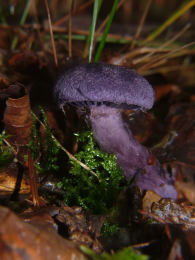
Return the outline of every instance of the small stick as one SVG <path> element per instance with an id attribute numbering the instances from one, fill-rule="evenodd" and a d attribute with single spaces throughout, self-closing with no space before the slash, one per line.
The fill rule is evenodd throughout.
<path id="1" fill-rule="evenodd" d="M 150 245 L 155 242 L 157 241 L 155 240 L 151 240 L 153 241 L 145 242 L 141 243 L 132 245 L 130 246 L 136 249 L 137 248 L 144 248 Z"/>
<path id="2" fill-rule="evenodd" d="M 99 179 L 96 173 L 93 171 L 86 165 L 80 161 L 74 156 L 65 148 L 64 148 L 52 133 L 51 134 L 52 138 L 53 138 L 61 149 L 62 150 L 66 153 L 69 158 L 70 159 L 77 162 L 81 167 L 88 171 L 96 177 L 97 177 L 98 181 Z M 45 130 L 45 126 L 41 120 L 32 112 L 33 115 L 44 128 Z"/>
<path id="3" fill-rule="evenodd" d="M 31 191 L 33 204 L 35 207 L 39 207 L 44 205 L 43 201 L 41 199 L 38 194 L 38 187 L 36 179 L 36 172 L 32 157 L 32 155 L 30 149 L 28 149 L 28 162 L 29 176 L 29 180 Z"/>
<path id="4" fill-rule="evenodd" d="M 164 224 L 168 223 L 166 221 L 155 214 L 153 213 L 142 210 L 139 210 L 139 213 L 148 217 L 152 218 L 160 223 Z"/>

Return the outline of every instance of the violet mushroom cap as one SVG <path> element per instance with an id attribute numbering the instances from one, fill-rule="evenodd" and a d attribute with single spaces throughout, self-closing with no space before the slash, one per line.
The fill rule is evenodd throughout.
<path id="1" fill-rule="evenodd" d="M 103 103 L 121 107 L 124 105 L 125 108 L 136 106 L 142 109 L 151 109 L 154 102 L 154 92 L 150 84 L 142 76 L 138 75 L 135 71 L 128 68 L 104 63 L 90 63 L 88 64 L 83 64 L 70 69 L 58 80 L 54 90 L 54 96 L 58 105 L 61 107 L 66 103 L 77 103 L 77 105 L 94 105 Z"/>
<path id="2" fill-rule="evenodd" d="M 117 163 L 122 170 L 127 179 L 133 177 L 137 174 L 136 179 L 136 183 L 142 190 L 152 190 L 163 197 L 177 199 L 177 193 L 174 187 L 173 182 L 162 170 L 158 162 L 154 165 L 148 165 L 149 151 L 135 140 L 128 126 L 123 120 L 121 110 L 131 108 L 145 110 L 152 108 L 154 101 L 154 92 L 152 87 L 148 81 L 134 71 L 128 68 L 104 63 L 90 63 L 88 64 L 82 64 L 68 70 L 61 76 L 55 85 L 53 95 L 56 103 L 60 108 L 67 104 L 71 104 L 79 107 L 83 107 L 87 106 L 90 110 L 89 120 L 93 130 L 94 136 L 101 148 L 106 152 L 111 153 L 115 153 L 117 158 Z"/>

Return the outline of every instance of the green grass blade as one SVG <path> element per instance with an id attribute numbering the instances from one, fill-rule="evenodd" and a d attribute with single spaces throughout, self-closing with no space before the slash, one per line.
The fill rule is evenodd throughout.
<path id="1" fill-rule="evenodd" d="M 113 19 L 116 12 L 117 7 L 119 0 L 115 0 L 113 4 L 112 9 L 110 14 L 109 19 L 106 25 L 102 38 L 97 50 L 94 61 L 96 62 L 98 61 L 101 54 L 103 48 L 105 44 L 106 38 L 111 25 Z"/>
<path id="2" fill-rule="evenodd" d="M 4 11 L 3 7 L 0 7 L 0 23 L 3 25 L 7 25 L 6 19 L 4 13 Z"/>
<path id="3" fill-rule="evenodd" d="M 150 34 L 149 35 L 144 42 L 145 43 L 153 40 L 158 36 L 169 26 L 179 18 L 192 7 L 195 5 L 195 0 L 190 0 L 192 1 L 187 1 L 186 3 L 182 4 L 182 6 L 167 19 L 163 24 Z"/>
<path id="4" fill-rule="evenodd" d="M 92 58 L 93 48 L 94 38 L 95 30 L 97 19 L 98 13 L 100 9 L 102 2 L 102 0 L 95 0 L 94 3 L 93 13 L 92 22 L 90 30 L 89 39 L 90 44 L 89 47 L 89 62 L 91 62 Z"/>
<path id="5" fill-rule="evenodd" d="M 27 17 L 31 4 L 32 0 L 27 0 L 27 2 L 22 16 L 19 24 L 22 25 L 25 23 Z M 16 35 L 13 40 L 11 45 L 11 49 L 14 50 L 16 46 L 18 41 L 18 37 Z"/>

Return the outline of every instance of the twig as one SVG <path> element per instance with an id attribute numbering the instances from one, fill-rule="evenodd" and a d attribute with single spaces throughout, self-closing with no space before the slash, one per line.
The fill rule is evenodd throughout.
<path id="1" fill-rule="evenodd" d="M 144 248 L 151 245 L 151 244 L 156 242 L 156 240 L 152 240 L 152 241 L 140 243 L 138 244 L 134 244 L 130 246 L 136 249 L 139 248 L 137 249 L 141 248 Z"/>
<path id="2" fill-rule="evenodd" d="M 142 210 L 139 210 L 139 213 L 148 217 L 152 218 L 160 223 L 164 224 L 168 223 L 163 219 L 161 218 L 157 215 L 153 213 Z"/>
<path id="3" fill-rule="evenodd" d="M 3 139 L 3 141 L 11 150 L 11 151 L 15 156 L 16 158 L 17 156 L 17 152 L 14 147 L 15 146 L 13 146 L 9 143 L 10 142 L 5 139 Z"/>
<path id="4" fill-rule="evenodd" d="M 64 148 L 52 133 L 51 134 L 52 138 L 54 139 L 57 144 L 61 149 L 62 150 L 66 153 L 69 158 L 70 159 L 76 162 L 83 168 L 88 171 L 92 174 L 99 180 L 99 179 L 96 173 L 93 171 L 86 165 L 80 161 L 65 148 Z M 44 128 L 45 130 L 45 126 L 41 120 L 32 112 L 33 115 L 36 119 Z"/>
<path id="5" fill-rule="evenodd" d="M 96 173 L 93 171 L 86 165 L 80 161 L 74 156 L 65 148 L 61 145 L 57 139 L 52 135 L 52 136 L 57 143 L 61 149 L 62 150 L 67 154 L 70 159 L 75 161 L 83 168 L 88 171 L 92 174 L 99 179 Z"/>
<path id="6" fill-rule="evenodd" d="M 47 13 L 48 17 L 49 29 L 50 33 L 51 41 L 53 52 L 55 65 L 58 66 L 58 61 L 56 51 L 54 39 L 52 27 L 51 18 L 48 4 L 47 0 L 44 0 Z"/>
<path id="7" fill-rule="evenodd" d="M 45 206 L 43 201 L 41 199 L 38 194 L 38 187 L 36 179 L 36 172 L 30 149 L 28 149 L 28 162 L 29 176 L 29 180 L 30 186 L 32 197 L 33 205 L 36 207 Z"/>

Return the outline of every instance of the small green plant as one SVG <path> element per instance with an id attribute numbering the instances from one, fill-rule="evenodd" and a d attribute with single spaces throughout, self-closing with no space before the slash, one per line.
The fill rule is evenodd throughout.
<path id="1" fill-rule="evenodd" d="M 5 139 L 9 137 L 5 134 L 5 131 L 3 131 L 0 135 L 0 170 L 3 167 L 7 166 L 7 165 L 13 158 L 13 154 L 10 149 L 10 147 L 6 146 L 4 142 Z"/>
<path id="2" fill-rule="evenodd" d="M 35 165 L 38 172 L 41 173 L 54 170 L 54 171 L 58 170 L 58 166 L 57 163 L 59 150 L 60 148 L 56 141 L 53 137 L 51 131 L 49 127 L 47 118 L 44 110 L 41 107 L 40 111 L 41 110 L 43 121 L 45 128 L 45 137 L 43 142 L 41 142 L 41 138 L 38 129 L 37 125 L 37 121 L 34 115 L 32 115 L 33 117 L 32 137 L 28 146 L 31 150 L 33 157 L 35 161 Z"/>
<path id="3" fill-rule="evenodd" d="M 90 259 L 95 260 L 148 260 L 148 257 L 145 255 L 143 255 L 134 251 L 131 247 L 128 247 L 121 250 L 114 254 L 102 253 L 104 254 L 98 255 L 93 251 L 90 249 L 83 246 L 82 246 L 80 247 L 83 252 L 89 256 L 90 256 Z"/>
<path id="4" fill-rule="evenodd" d="M 112 222 L 104 222 L 101 229 L 101 234 L 106 237 L 108 236 L 112 236 L 113 235 L 117 232 L 118 232 L 120 228 L 119 225 L 111 223 Z"/>
<path id="5" fill-rule="evenodd" d="M 69 172 L 62 181 L 58 183 L 58 187 L 66 191 L 66 195 L 63 201 L 70 206 L 75 205 L 79 205 L 85 209 L 95 214 L 106 213 L 113 207 L 117 197 L 122 187 L 121 183 L 124 179 L 123 174 L 121 169 L 119 169 L 116 163 L 116 156 L 112 154 L 108 154 L 103 152 L 99 149 L 94 141 L 92 132 L 86 131 L 87 132 L 80 133 L 76 135 L 79 143 L 82 144 L 81 151 L 76 154 L 77 159 L 82 162 L 95 172 L 97 176 L 95 176 L 88 171 L 84 169 L 76 162 L 71 160 L 72 167 Z"/>

